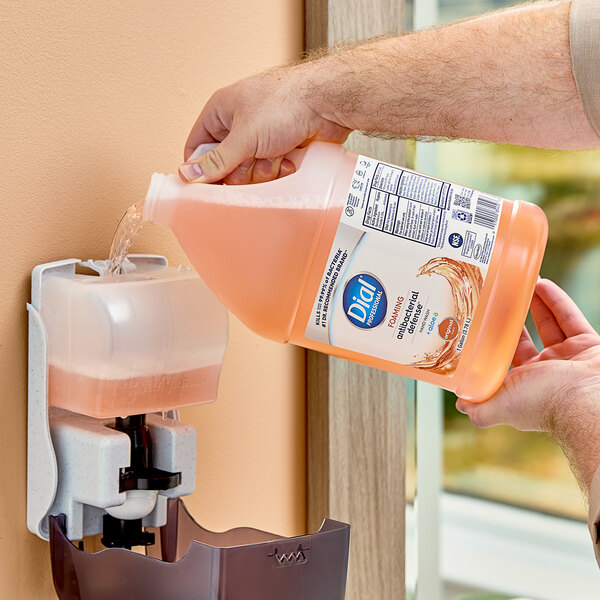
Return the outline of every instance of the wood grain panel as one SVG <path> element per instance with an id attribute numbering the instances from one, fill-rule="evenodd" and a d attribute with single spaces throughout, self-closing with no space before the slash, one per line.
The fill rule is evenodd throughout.
<path id="1" fill-rule="evenodd" d="M 308 523 L 313 530 L 325 515 L 351 523 L 352 528 L 347 600 L 398 600 L 405 597 L 404 573 L 405 569 L 405 413 L 406 387 L 404 378 L 312 352 L 308 352 Z M 402 1 L 386 0 L 306 0 L 306 41 L 308 50 L 326 46 L 341 41 L 354 41 L 393 31 L 402 31 L 404 23 L 404 6 Z M 369 138 L 354 132 L 346 144 L 349 149 L 397 164 L 403 164 L 406 155 L 403 141 Z"/>
<path id="2" fill-rule="evenodd" d="M 394 600 L 402 598 L 404 593 L 404 523 L 405 501 L 404 469 L 405 459 L 405 383 L 403 378 L 312 352 L 308 356 L 308 383 L 309 405 L 308 433 L 309 453 L 308 509 L 309 527 L 314 530 L 326 515 L 352 524 L 351 553 L 346 600 Z"/>

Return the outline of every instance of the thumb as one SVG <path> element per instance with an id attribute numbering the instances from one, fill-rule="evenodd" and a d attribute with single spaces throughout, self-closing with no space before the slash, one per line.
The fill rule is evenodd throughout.
<path id="1" fill-rule="evenodd" d="M 245 160 L 254 156 L 247 145 L 239 137 L 231 133 L 215 147 L 207 152 L 195 158 L 188 159 L 180 168 L 180 174 L 187 182 L 210 183 L 218 181 L 224 178 L 236 168 Z"/>
<path id="2" fill-rule="evenodd" d="M 544 424 L 547 416 L 549 387 L 540 368 L 541 364 L 514 368 L 508 373 L 502 385 L 497 392 L 486 401 L 479 403 L 470 402 L 461 398 L 457 400 L 456 409 L 468 415 L 472 423 L 477 427 L 484 428 L 505 424 L 522 431 L 541 431 L 545 429 Z"/>
<path id="3" fill-rule="evenodd" d="M 475 427 L 486 428 L 502 424 L 510 424 L 509 421 L 512 421 L 512 402 L 510 396 L 503 385 L 494 395 L 484 402 L 471 402 L 462 398 L 458 398 L 456 404 L 457 410 L 467 415 Z"/>

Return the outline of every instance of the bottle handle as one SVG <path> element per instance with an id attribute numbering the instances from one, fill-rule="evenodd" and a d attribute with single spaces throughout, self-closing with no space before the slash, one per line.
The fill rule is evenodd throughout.
<path id="1" fill-rule="evenodd" d="M 298 147 L 285 154 L 284 157 L 291 161 L 294 165 L 297 172 L 300 168 L 308 148 L 308 145 L 303 147 Z M 199 145 L 189 157 L 187 161 L 195 159 L 212 150 L 217 147 L 220 143 L 205 143 Z"/>

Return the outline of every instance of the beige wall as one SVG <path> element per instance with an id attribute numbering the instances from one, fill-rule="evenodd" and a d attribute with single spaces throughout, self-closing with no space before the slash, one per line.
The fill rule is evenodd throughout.
<path id="1" fill-rule="evenodd" d="M 0 107 L 0 249 L 4 263 L 0 280 L 0 400 L 3 416 L 0 426 L 2 492 L 0 502 L 0 597 L 34 600 L 54 597 L 50 578 L 48 545 L 27 532 L 25 519 L 26 369 L 26 302 L 29 296 L 29 273 L 36 264 L 67 257 L 105 257 L 117 219 L 126 207 L 143 196 L 150 172 L 176 169 L 187 133 L 211 91 L 244 75 L 297 56 L 302 46 L 302 0 L 128 0 L 124 2 L 0 0 Z M 183 419 L 196 425 L 199 435 L 198 489 L 188 503 L 200 522 L 215 530 L 247 524 L 291 535 L 303 531 L 305 522 L 304 353 L 258 339 L 234 320 L 218 403 L 185 411 Z M 186 260 L 170 233 L 148 225 L 135 250 L 166 253 L 173 263 Z"/>

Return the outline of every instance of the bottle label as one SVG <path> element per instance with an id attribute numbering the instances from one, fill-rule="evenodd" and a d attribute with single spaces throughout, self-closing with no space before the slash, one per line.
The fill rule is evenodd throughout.
<path id="1" fill-rule="evenodd" d="M 394 362 L 449 376 L 455 371 L 465 344 L 485 279 L 494 247 L 503 199 L 359 155 L 334 241 L 317 292 L 305 333 L 308 339 Z"/>

